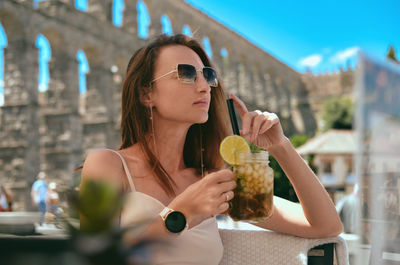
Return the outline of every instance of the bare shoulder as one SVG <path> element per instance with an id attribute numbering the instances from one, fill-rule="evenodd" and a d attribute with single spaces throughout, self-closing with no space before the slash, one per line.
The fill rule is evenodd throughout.
<path id="1" fill-rule="evenodd" d="M 98 149 L 89 153 L 85 160 L 82 170 L 82 181 L 89 179 L 100 180 L 104 180 L 117 185 L 117 186 L 121 186 L 121 173 L 123 170 L 123 166 L 120 157 L 115 153 L 108 149 Z"/>

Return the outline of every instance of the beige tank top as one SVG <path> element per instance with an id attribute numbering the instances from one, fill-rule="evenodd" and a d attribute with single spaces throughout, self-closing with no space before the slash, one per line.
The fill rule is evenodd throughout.
<path id="1" fill-rule="evenodd" d="M 222 258 L 223 252 L 223 245 L 218 230 L 216 217 L 205 220 L 201 223 L 181 233 L 178 237 L 173 239 L 151 251 L 151 264 L 169 264 L 180 265 L 187 264 L 208 265 L 219 264 Z M 151 196 L 136 190 L 130 173 L 124 158 L 118 151 L 111 150 L 121 158 L 122 162 L 131 190 L 128 194 L 121 215 L 121 226 L 127 226 L 139 222 L 156 218 L 161 211 L 166 207 L 162 202 Z"/>

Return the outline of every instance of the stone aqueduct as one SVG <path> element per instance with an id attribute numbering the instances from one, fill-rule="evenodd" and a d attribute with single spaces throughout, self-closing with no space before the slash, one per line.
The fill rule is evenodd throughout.
<path id="1" fill-rule="evenodd" d="M 37 8 L 33 8 L 32 1 L 18 0 L 1 0 L 0 5 L 0 22 L 7 36 L 8 44 L 4 51 L 4 104 L 0 109 L 0 183 L 8 183 L 14 190 L 17 210 L 29 208 L 28 197 L 30 187 L 39 171 L 44 171 L 59 184 L 59 188 L 76 185 L 80 178 L 71 171 L 81 163 L 89 150 L 102 147 L 119 148 L 119 121 L 121 85 L 127 63 L 132 53 L 149 40 L 138 38 L 136 0 L 126 0 L 122 27 L 115 27 L 111 21 L 112 0 L 89 0 L 87 13 L 77 10 L 74 5 L 74 0 L 50 0 L 39 2 Z M 212 60 L 221 74 L 226 90 L 237 94 L 244 99 L 251 109 L 264 109 L 279 113 L 286 134 L 303 133 L 313 134 L 316 128 L 315 118 L 308 102 L 306 84 L 300 74 L 241 36 L 212 19 L 182 0 L 144 0 L 151 18 L 149 37 L 162 33 L 160 18 L 164 13 L 169 17 L 174 32 L 182 32 L 183 25 L 188 25 L 199 39 L 208 36 L 213 51 Z M 48 91 L 38 92 L 38 50 L 34 44 L 39 33 L 49 40 L 52 52 L 49 68 L 51 78 Z M 78 62 L 75 56 L 78 50 L 84 50 L 90 66 L 90 71 L 87 76 L 87 92 L 81 95 L 78 88 Z M 220 53 L 220 49 L 226 49 L 228 55 L 224 58 Z"/>

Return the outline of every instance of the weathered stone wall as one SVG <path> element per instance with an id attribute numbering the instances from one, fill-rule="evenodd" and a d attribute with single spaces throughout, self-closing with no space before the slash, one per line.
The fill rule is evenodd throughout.
<path id="1" fill-rule="evenodd" d="M 133 52 L 149 40 L 137 37 L 137 18 L 136 1 L 126 1 L 122 28 L 115 27 L 111 22 L 112 0 L 89 0 L 87 13 L 75 9 L 74 0 L 48 0 L 39 3 L 35 10 L 30 0 L 1 0 L 0 5 L 0 22 L 8 38 L 8 45 L 4 50 L 4 90 L 5 104 L 1 107 L 0 148 L 0 182 L 10 184 L 16 195 L 15 209 L 26 209 L 31 207 L 28 199 L 30 187 L 39 171 L 45 171 L 51 180 L 56 180 L 60 189 L 79 184 L 79 176 L 72 173 L 73 168 L 80 165 L 89 151 L 96 148 L 118 148 L 120 143 L 119 132 L 120 96 L 123 76 L 128 61 Z M 314 134 L 317 125 L 310 107 L 307 87 L 300 74 L 242 37 L 181 0 L 145 0 L 150 15 L 149 38 L 162 32 L 161 17 L 165 13 L 170 19 L 174 33 L 181 32 L 184 25 L 189 25 L 196 39 L 209 38 L 212 49 L 212 60 L 221 74 L 227 91 L 238 94 L 253 109 L 262 109 L 279 113 L 286 134 L 303 133 Z M 49 41 L 53 54 L 49 63 L 50 80 L 47 92 L 38 92 L 38 49 L 34 46 L 38 34 L 43 34 Z M 90 71 L 87 76 L 87 92 L 79 94 L 77 50 L 84 50 L 90 66 Z M 220 50 L 225 48 L 229 54 L 225 57 L 221 56 Z"/>
<path id="2" fill-rule="evenodd" d="M 317 127 L 320 128 L 322 127 L 322 116 L 322 108 L 324 101 L 334 96 L 347 97 L 353 99 L 353 103 L 355 100 L 353 90 L 355 81 L 354 76 L 355 70 L 350 69 L 344 70 L 341 67 L 340 71 L 327 74 L 318 74 L 320 75 L 306 74 L 302 75 L 302 80 L 304 84 L 307 88 L 308 94 L 308 101 L 312 110 L 312 115 L 318 123 Z"/>

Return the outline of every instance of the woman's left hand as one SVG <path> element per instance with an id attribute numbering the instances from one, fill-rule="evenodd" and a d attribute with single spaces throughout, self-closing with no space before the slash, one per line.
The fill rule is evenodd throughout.
<path id="1" fill-rule="evenodd" d="M 251 142 L 260 147 L 268 150 L 270 148 L 281 143 L 287 139 L 283 132 L 278 116 L 274 113 L 263 111 L 257 110 L 250 112 L 248 111 L 246 106 L 239 98 L 232 94 L 228 95 L 232 99 L 235 106 L 241 118 L 242 122 L 242 129 L 240 133 L 245 139 Z"/>

